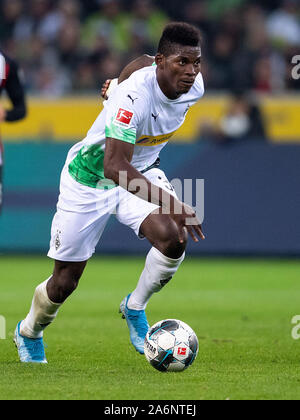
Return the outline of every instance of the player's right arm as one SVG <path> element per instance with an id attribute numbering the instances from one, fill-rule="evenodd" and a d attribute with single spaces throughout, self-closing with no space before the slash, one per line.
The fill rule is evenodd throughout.
<path id="1" fill-rule="evenodd" d="M 144 200 L 162 207 L 165 213 L 168 212 L 170 216 L 176 223 L 179 228 L 180 241 L 183 242 L 185 237 L 185 228 L 194 241 L 198 243 L 198 238 L 205 239 L 200 222 L 199 222 L 193 209 L 189 206 L 179 201 L 173 196 L 163 189 L 153 184 L 137 170 L 131 164 L 134 148 L 134 144 L 129 143 L 113 138 L 106 138 L 106 144 L 104 162 L 104 173 L 105 177 L 112 180 L 126 190 Z"/>

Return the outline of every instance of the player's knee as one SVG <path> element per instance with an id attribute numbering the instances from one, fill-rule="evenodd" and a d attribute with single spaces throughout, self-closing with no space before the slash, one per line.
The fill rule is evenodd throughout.
<path id="1" fill-rule="evenodd" d="M 179 229 L 175 222 L 172 219 L 170 223 L 162 229 L 160 238 L 159 239 L 159 250 L 165 255 L 170 258 L 176 259 L 181 257 L 185 251 L 186 246 L 187 242 L 187 236 L 185 232 L 184 233 L 183 242 L 180 241 L 180 234 Z"/>

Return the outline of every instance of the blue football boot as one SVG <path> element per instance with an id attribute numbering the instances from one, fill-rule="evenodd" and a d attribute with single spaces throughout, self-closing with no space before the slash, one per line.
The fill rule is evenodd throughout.
<path id="1" fill-rule="evenodd" d="M 34 363 L 47 364 L 44 348 L 43 340 L 42 338 L 34 339 L 28 338 L 20 334 L 20 326 L 21 322 L 19 322 L 16 328 L 14 337 L 14 341 L 17 348 L 20 360 L 23 363 Z"/>
<path id="2" fill-rule="evenodd" d="M 147 333 L 150 327 L 147 320 L 146 315 L 144 310 L 133 310 L 128 308 L 127 304 L 130 297 L 130 293 L 128 296 L 124 298 L 120 305 L 119 313 L 122 313 L 122 318 L 126 319 L 130 334 L 130 338 L 132 343 L 135 348 L 140 354 L 144 354 L 144 341 Z"/>

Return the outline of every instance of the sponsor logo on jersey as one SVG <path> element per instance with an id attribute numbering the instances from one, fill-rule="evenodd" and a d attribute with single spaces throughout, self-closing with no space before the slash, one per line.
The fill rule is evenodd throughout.
<path id="1" fill-rule="evenodd" d="M 134 114 L 131 112 L 127 110 L 120 108 L 117 114 L 115 121 L 120 124 L 124 126 L 129 126 Z"/>
<path id="2" fill-rule="evenodd" d="M 173 132 L 168 134 L 159 135 L 155 136 L 145 136 L 147 135 L 142 136 L 136 141 L 136 145 L 139 146 L 155 146 L 168 141 L 175 133 L 176 131 Z"/>

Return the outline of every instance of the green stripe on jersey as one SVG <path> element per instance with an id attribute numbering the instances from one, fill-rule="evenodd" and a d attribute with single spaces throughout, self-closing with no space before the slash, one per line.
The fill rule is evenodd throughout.
<path id="1" fill-rule="evenodd" d="M 69 172 L 72 177 L 79 183 L 92 188 L 102 189 L 107 190 L 116 187 L 116 184 L 112 181 L 104 177 L 104 151 L 101 146 L 97 145 L 93 145 L 89 146 L 85 146 L 79 151 L 77 155 L 69 165 Z"/>
<path id="2" fill-rule="evenodd" d="M 110 126 L 106 126 L 105 130 L 106 138 L 108 138 L 108 137 L 123 141 L 131 144 L 135 144 L 136 140 L 136 130 L 134 129 L 126 129 L 118 126 L 112 123 L 111 124 Z"/>

